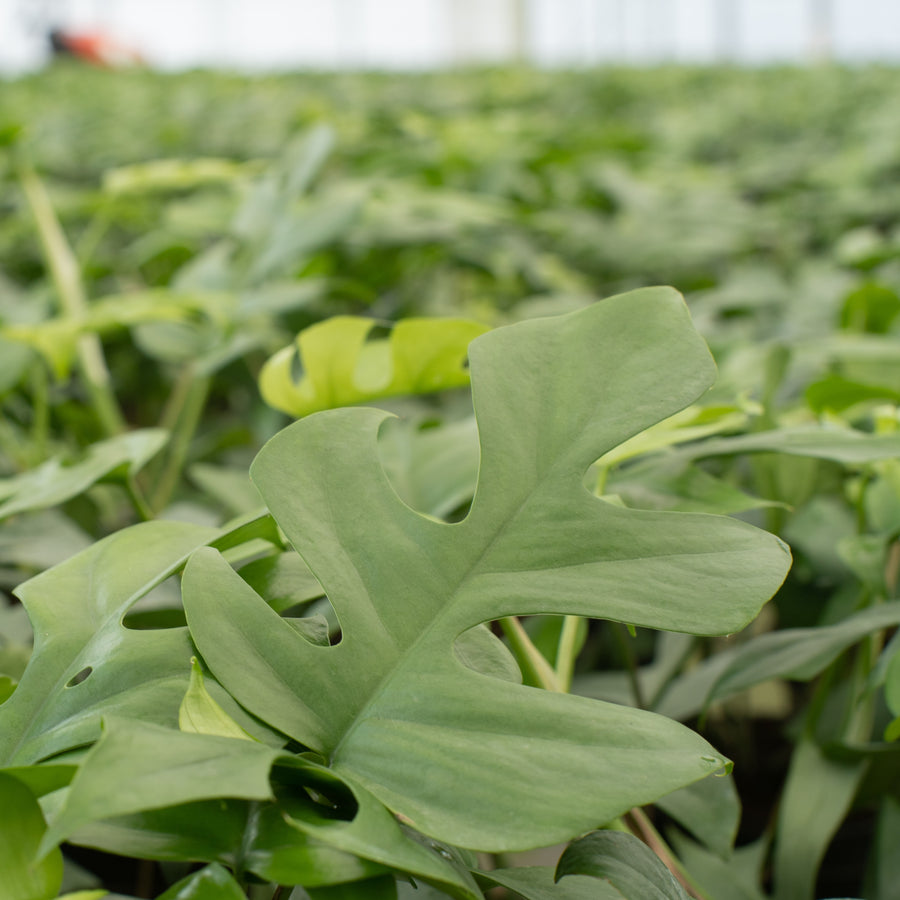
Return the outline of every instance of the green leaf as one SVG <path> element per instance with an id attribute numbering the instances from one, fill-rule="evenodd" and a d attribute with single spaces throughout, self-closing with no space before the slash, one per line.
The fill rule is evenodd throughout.
<path id="1" fill-rule="evenodd" d="M 900 716 L 900 644 L 895 652 L 887 668 L 885 684 L 885 697 L 889 708 L 895 715 Z"/>
<path id="2" fill-rule="evenodd" d="M 44 847 L 67 839 L 158 858 L 206 858 L 239 865 L 261 876 L 282 883 L 323 884 L 371 876 L 382 871 L 379 863 L 446 885 L 467 900 L 477 897 L 471 877 L 448 849 L 406 832 L 380 802 L 358 786 L 350 787 L 325 768 L 257 742 L 205 735 L 187 734 L 135 721 L 110 719 L 102 736 L 86 756 L 45 837 Z M 223 800 L 212 806 L 190 805 L 195 801 L 218 798 L 270 799 L 278 792 L 278 807 L 268 802 L 255 813 Z M 334 808 L 312 800 L 306 789 L 311 787 L 317 796 L 341 798 L 341 817 L 335 818 Z M 140 812 L 139 818 L 116 822 L 117 818 Z"/>
<path id="3" fill-rule="evenodd" d="M 774 857 L 774 900 L 812 900 L 819 866 L 830 841 L 848 812 L 868 763 L 839 761 L 828 758 L 816 744 L 804 737 L 796 746 L 779 808 Z"/>
<path id="4" fill-rule="evenodd" d="M 218 861 L 233 868 L 238 865 L 262 879 L 281 884 L 328 884 L 365 878 L 384 871 L 382 866 L 339 850 L 327 844 L 313 839 L 287 823 L 277 804 L 218 799 L 191 802 L 86 824 L 77 828 L 68 840 L 74 844 L 92 847 L 123 856 L 162 860 Z"/>
<path id="5" fill-rule="evenodd" d="M 38 850 L 46 828 L 43 816 L 37 801 L 29 789 L 18 780 L 0 772 L 0 807 L 3 811 L 0 822 L 0 900 L 48 900 L 55 897 L 62 883 L 63 869 L 62 855 L 58 849 L 39 856 Z"/>
<path id="6" fill-rule="evenodd" d="M 706 700 L 708 704 L 774 678 L 785 678 L 803 681 L 812 679 L 847 648 L 872 632 L 900 624 L 900 601 L 866 609 L 834 625 L 782 630 L 765 634 L 752 639 L 737 652 L 712 686 Z"/>
<path id="7" fill-rule="evenodd" d="M 212 697 L 205 688 L 202 669 L 197 659 L 194 656 L 191 660 L 191 670 L 190 683 L 179 710 L 179 727 L 181 731 L 189 733 L 213 735 L 238 739 L 255 740 L 232 719 Z"/>
<path id="8" fill-rule="evenodd" d="M 397 887 L 395 879 L 391 874 L 363 881 L 348 883 L 318 888 L 310 888 L 307 892 L 311 900 L 397 900 Z"/>
<path id="9" fill-rule="evenodd" d="M 737 850 L 729 860 L 725 860 L 680 833 L 674 832 L 670 835 L 670 841 L 680 860 L 690 877 L 706 895 L 717 900 L 766 900 L 758 885 L 758 873 L 753 865 L 757 849 L 754 845 Z"/>
<path id="10" fill-rule="evenodd" d="M 213 864 L 188 876 L 175 884 L 158 897 L 157 900 L 246 900 L 246 896 L 234 878 L 220 865 Z"/>
<path id="11" fill-rule="evenodd" d="M 833 412 L 840 413 L 859 403 L 871 401 L 889 401 L 895 403 L 900 402 L 900 393 L 888 387 L 854 382 L 837 375 L 832 375 L 820 381 L 810 384 L 806 391 L 806 400 L 812 410 L 818 414 L 826 410 Z"/>
<path id="12" fill-rule="evenodd" d="M 279 613 L 298 605 L 307 603 L 322 596 L 324 592 L 304 561 L 293 550 L 252 561 L 239 569 L 241 577 Z"/>
<path id="13" fill-rule="evenodd" d="M 33 358 L 33 353 L 31 348 L 23 344 L 0 337 L 0 395 L 4 394 L 18 384 L 23 378 Z"/>
<path id="14" fill-rule="evenodd" d="M 716 477 L 682 460 L 668 461 L 663 459 L 613 472 L 606 481 L 604 492 L 620 496 L 631 507 L 650 509 L 728 514 L 781 505 L 776 502 L 757 498 Z"/>
<path id="15" fill-rule="evenodd" d="M 673 451 L 673 456 L 685 459 L 695 459 L 713 456 L 741 454 L 751 452 L 774 452 L 823 459 L 850 465 L 859 465 L 900 456 L 900 434 L 872 434 L 844 427 L 802 425 L 744 435 L 701 441 L 694 445 Z"/>
<path id="16" fill-rule="evenodd" d="M 0 522 L 0 562 L 14 564 L 30 574 L 53 566 L 90 546 L 91 542 L 89 535 L 58 510 L 49 509 Z"/>
<path id="17" fill-rule="evenodd" d="M 0 675 L 0 705 L 13 694 L 18 682 L 9 676 L 4 675 Z"/>
<path id="18" fill-rule="evenodd" d="M 471 500 L 477 479 L 479 458 L 477 429 L 473 416 L 458 422 L 422 429 L 416 423 L 390 419 L 379 434 L 379 451 L 384 469 L 399 496 L 414 509 L 440 518 L 450 514 Z"/>
<path id="19" fill-rule="evenodd" d="M 900 856 L 897 852 L 897 848 L 900 844 L 900 800 L 887 794 L 882 801 L 877 823 L 874 845 L 873 885 L 874 889 L 873 896 L 880 900 L 900 900 Z"/>
<path id="20" fill-rule="evenodd" d="M 892 323 L 900 312 L 900 298 L 894 290 L 876 282 L 867 282 L 851 292 L 845 299 L 841 315 L 841 327 L 856 331 L 883 334 L 888 332 Z"/>
<path id="21" fill-rule="evenodd" d="M 668 289 L 651 289 L 608 300 L 570 316 L 525 322 L 484 335 L 470 346 L 474 399 L 481 441 L 480 479 L 472 510 L 461 524 L 445 524 L 414 512 L 395 495 L 378 460 L 376 437 L 385 413 L 369 409 L 332 410 L 300 421 L 269 441 L 250 471 L 278 523 L 326 591 L 341 624 L 341 641 L 333 647 L 314 647 L 283 621 L 213 551 L 195 553 L 186 569 L 182 591 L 191 634 L 212 674 L 249 711 L 325 757 L 336 772 L 361 784 L 419 830 L 455 845 L 499 851 L 556 843 L 719 770 L 728 762 L 690 730 L 650 713 L 536 690 L 479 674 L 464 666 L 453 650 L 457 637 L 482 622 L 519 614 L 572 614 L 702 634 L 734 632 L 752 618 L 784 577 L 790 558 L 780 541 L 741 522 L 717 517 L 620 509 L 590 496 L 582 486 L 584 474 L 597 457 L 703 393 L 715 373 L 707 349 L 694 331 L 680 296 Z"/>
<path id="22" fill-rule="evenodd" d="M 478 873 L 478 881 L 486 885 L 494 885 L 506 888 L 524 900 L 630 900 L 607 881 L 586 876 L 570 875 L 563 881 L 558 882 L 554 880 L 554 870 L 549 867 L 516 867 L 518 868 L 498 869 Z"/>
<path id="23" fill-rule="evenodd" d="M 730 856 L 740 821 L 741 804 L 731 775 L 708 777 L 656 801 L 656 806 L 678 822 L 721 858 L 726 859 Z"/>
<path id="24" fill-rule="evenodd" d="M 349 779 L 336 776 L 335 771 L 295 757 L 278 770 L 283 778 L 292 774 L 336 806 L 339 811 L 311 800 L 308 792 L 279 795 L 288 822 L 304 834 L 336 849 L 419 877 L 446 888 L 454 895 L 471 900 L 480 900 L 480 895 L 464 861 L 454 847 L 421 835 L 393 815 L 371 793 Z"/>
<path id="25" fill-rule="evenodd" d="M 220 535 L 215 530 L 176 522 L 154 522 L 142 524 L 105 538 L 71 559 L 21 585 L 16 591 L 27 611 L 36 635 L 34 652 L 15 692 L 0 709 L 0 765 L 25 765 L 97 739 L 101 714 L 116 712 L 176 726 L 178 709 L 187 687 L 189 658 L 194 654 L 186 628 L 136 632 L 121 625 L 123 617 L 134 603 L 180 568 L 189 552 Z"/>
<path id="26" fill-rule="evenodd" d="M 237 469 L 198 463 L 188 469 L 188 476 L 202 491 L 206 496 L 219 502 L 232 515 L 243 515 L 259 508 L 262 504 L 261 499 L 250 481 L 246 468 Z"/>
<path id="27" fill-rule="evenodd" d="M 367 339 L 377 321 L 360 317 L 340 316 L 309 327 L 299 334 L 295 343 L 276 354 L 266 363 L 260 375 L 260 389 L 267 404 L 297 417 L 305 416 L 316 411 L 369 402 L 377 399 L 406 394 L 431 393 L 469 384 L 469 373 L 465 366 L 466 348 L 472 339 L 487 331 L 487 327 L 470 321 L 450 319 L 408 319 L 397 322 L 388 338 Z M 299 355 L 304 371 L 302 379 L 296 382 L 291 374 Z"/>
<path id="28" fill-rule="evenodd" d="M 281 751 L 253 741 L 198 734 L 187 734 L 147 723 L 108 718 L 100 739 L 87 754 L 69 789 L 65 802 L 53 820 L 42 843 L 45 852 L 72 834 L 83 825 L 94 821 L 211 797 L 232 797 L 264 800 L 272 797 L 268 774 Z"/>
<path id="29" fill-rule="evenodd" d="M 161 449 L 168 439 L 168 433 L 160 429 L 143 429 L 93 444 L 81 461 L 71 463 L 59 458 L 50 460 L 37 468 L 9 479 L 0 480 L 0 519 L 29 510 L 36 510 L 57 505 L 82 493 L 98 481 L 116 474 L 130 475 L 136 473 Z"/>
<path id="30" fill-rule="evenodd" d="M 172 158 L 152 160 L 142 163 L 108 169 L 103 173 L 102 191 L 115 195 L 177 190 L 218 183 L 226 183 L 245 177 L 256 169 L 254 165 L 225 159 L 196 157 L 189 159 Z"/>
<path id="31" fill-rule="evenodd" d="M 574 842 L 565 850 L 558 864 L 555 877 L 559 880 L 569 875 L 580 874 L 605 879 L 626 898 L 639 897 L 643 900 L 688 900 L 688 895 L 649 847 L 631 834 L 615 831 L 596 831 Z"/>

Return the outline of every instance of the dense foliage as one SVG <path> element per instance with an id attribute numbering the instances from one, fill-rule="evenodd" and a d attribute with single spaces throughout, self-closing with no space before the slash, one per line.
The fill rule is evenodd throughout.
<path id="1" fill-rule="evenodd" d="M 0 574 L 6 594 L 0 615 L 0 900 L 36 900 L 94 887 L 145 897 L 478 898 L 491 889 L 529 900 L 649 896 L 744 900 L 895 896 L 900 874 L 900 463 L 900 72 L 876 69 L 481 72 L 411 76 L 110 73 L 62 66 L 3 85 L 0 106 Z M 570 841 L 556 869 L 522 864 L 514 852 Z"/>

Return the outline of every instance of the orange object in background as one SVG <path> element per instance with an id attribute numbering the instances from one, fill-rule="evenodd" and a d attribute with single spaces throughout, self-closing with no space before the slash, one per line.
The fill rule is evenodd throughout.
<path id="1" fill-rule="evenodd" d="M 69 56 L 97 66 L 115 68 L 146 64 L 138 50 L 115 39 L 101 31 L 68 31 L 60 29 L 52 29 L 48 35 L 54 56 L 60 57 Z"/>

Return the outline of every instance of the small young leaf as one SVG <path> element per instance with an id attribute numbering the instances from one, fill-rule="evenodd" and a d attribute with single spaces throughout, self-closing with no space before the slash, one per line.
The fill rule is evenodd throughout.
<path id="1" fill-rule="evenodd" d="M 179 727 L 182 732 L 212 735 L 248 740 L 255 740 L 228 715 L 206 690 L 201 667 L 197 659 L 192 656 L 190 683 L 179 711 Z"/>
<path id="2" fill-rule="evenodd" d="M 640 898 L 644 900 L 688 900 L 688 895 L 649 847 L 632 835 L 616 831 L 596 831 L 574 842 L 566 849 L 559 861 L 555 876 L 558 881 L 568 875 L 581 874 L 606 880 L 626 898 Z"/>

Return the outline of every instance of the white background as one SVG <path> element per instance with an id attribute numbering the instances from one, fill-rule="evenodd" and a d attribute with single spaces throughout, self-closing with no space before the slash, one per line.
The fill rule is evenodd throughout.
<path id="1" fill-rule="evenodd" d="M 139 48 L 153 65 L 163 68 L 218 66 L 254 69 L 366 67 L 413 69 L 471 62 L 499 62 L 519 55 L 542 65 L 572 65 L 620 61 L 637 63 L 669 60 L 703 62 L 725 58 L 749 64 L 830 56 L 851 61 L 900 59 L 900 0 L 818 0 L 819 6 L 831 7 L 831 33 L 816 32 L 814 11 L 817 0 L 519 0 L 524 15 L 517 32 L 514 13 L 517 0 L 54 0 L 0 0 L 0 72 L 12 73 L 38 67 L 47 59 L 43 29 L 51 23 L 76 28 L 101 28 Z"/>

